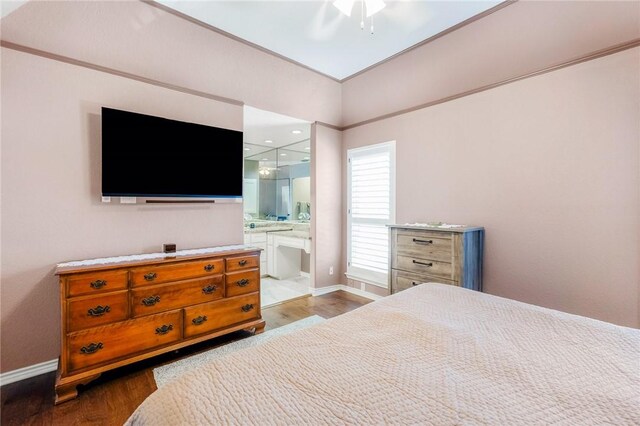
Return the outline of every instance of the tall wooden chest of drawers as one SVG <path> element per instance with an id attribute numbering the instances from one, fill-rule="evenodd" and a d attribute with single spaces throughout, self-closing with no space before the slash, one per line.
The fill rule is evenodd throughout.
<path id="1" fill-rule="evenodd" d="M 263 331 L 265 324 L 261 317 L 260 302 L 260 249 L 231 246 L 178 252 L 174 255 L 152 254 L 145 260 L 140 260 L 140 256 L 127 256 L 59 264 L 56 273 L 60 277 L 61 322 L 61 353 L 56 384 L 56 404 L 75 398 L 77 394 L 76 386 L 96 379 L 102 372 L 231 332 L 243 329 L 259 333 Z"/>
<path id="2" fill-rule="evenodd" d="M 446 229 L 431 227 L 404 225 L 390 225 L 389 229 L 390 243 L 390 266 L 389 275 L 391 294 L 425 282 L 436 282 L 454 285 L 475 290 L 482 291 L 482 268 L 484 229 L 480 227 L 463 227 Z"/>

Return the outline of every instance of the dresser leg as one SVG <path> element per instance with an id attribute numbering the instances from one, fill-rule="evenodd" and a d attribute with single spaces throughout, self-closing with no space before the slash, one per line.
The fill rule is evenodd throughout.
<path id="1" fill-rule="evenodd" d="M 243 330 L 252 333 L 256 335 L 263 333 L 266 325 L 266 323 L 263 319 L 261 322 L 254 326 Z"/>
<path id="2" fill-rule="evenodd" d="M 55 405 L 68 401 L 77 397 L 78 393 L 77 388 L 78 385 L 85 385 L 98 378 L 101 374 L 99 373 L 94 375 L 83 378 L 78 380 L 72 381 L 62 384 L 59 383 L 60 379 L 58 378 L 55 388 Z"/>

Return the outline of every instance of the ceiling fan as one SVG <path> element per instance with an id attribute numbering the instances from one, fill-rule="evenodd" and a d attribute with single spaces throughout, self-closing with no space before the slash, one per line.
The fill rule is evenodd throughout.
<path id="1" fill-rule="evenodd" d="M 365 10 L 366 8 L 366 17 L 371 19 L 371 34 L 374 34 L 373 15 L 382 10 L 386 6 L 383 0 L 362 0 L 361 3 L 361 24 L 360 22 L 361 29 L 364 29 Z M 355 0 L 335 0 L 333 4 L 338 10 L 349 17 L 351 16 Z"/>

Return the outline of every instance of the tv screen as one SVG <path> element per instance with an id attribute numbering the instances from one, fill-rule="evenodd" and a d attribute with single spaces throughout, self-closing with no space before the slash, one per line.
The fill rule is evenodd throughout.
<path id="1" fill-rule="evenodd" d="M 217 198 L 238 198 L 242 197 L 243 177 L 243 141 L 242 132 L 102 107 L 102 196 Z"/>

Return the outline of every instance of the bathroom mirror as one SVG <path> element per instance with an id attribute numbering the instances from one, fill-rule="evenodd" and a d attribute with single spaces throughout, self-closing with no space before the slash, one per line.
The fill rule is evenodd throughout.
<path id="1" fill-rule="evenodd" d="M 244 211 L 245 215 L 251 215 L 251 219 L 260 219 L 285 221 L 309 221 L 311 212 L 310 181 L 310 140 L 296 142 L 292 145 L 261 152 L 257 154 L 245 156 L 245 194 Z M 244 144 L 251 149 L 260 150 L 260 146 Z"/>
<path id="2" fill-rule="evenodd" d="M 310 123 L 293 118 L 245 106 L 244 147 L 244 187 L 243 194 L 245 219 L 250 220 L 297 221 L 307 222 L 311 219 L 310 174 L 311 148 L 310 143 Z"/>

